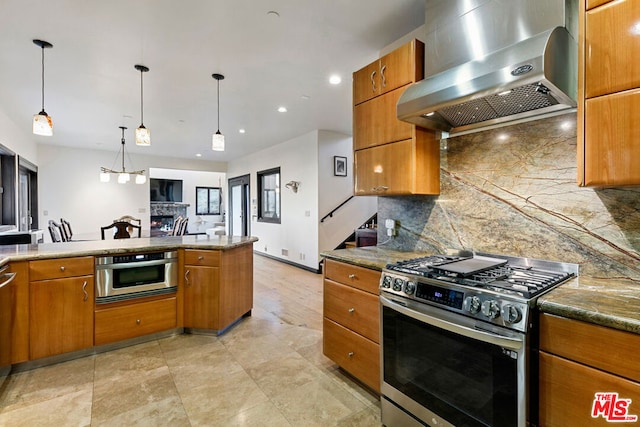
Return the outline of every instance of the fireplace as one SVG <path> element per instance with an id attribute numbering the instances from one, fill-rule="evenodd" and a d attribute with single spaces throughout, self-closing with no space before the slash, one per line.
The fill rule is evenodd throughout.
<path id="1" fill-rule="evenodd" d="M 171 215 L 155 215 L 151 216 L 150 225 L 150 233 L 151 237 L 165 236 L 171 232 L 173 228 L 174 221 L 174 217 Z"/>
<path id="2" fill-rule="evenodd" d="M 171 232 L 173 228 L 173 225 L 178 216 L 187 217 L 187 209 L 190 205 L 185 203 L 163 202 L 152 202 L 150 208 L 150 224 L 151 222 L 150 233 L 151 237 L 165 236 Z"/>

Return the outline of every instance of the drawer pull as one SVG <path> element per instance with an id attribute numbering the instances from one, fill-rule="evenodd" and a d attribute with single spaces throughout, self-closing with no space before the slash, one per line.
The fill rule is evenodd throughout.
<path id="1" fill-rule="evenodd" d="M 354 352 L 349 352 L 348 355 L 349 358 L 352 358 L 354 356 Z"/>
<path id="2" fill-rule="evenodd" d="M 204 260 L 204 256 L 200 255 L 199 257 L 198 255 L 198 260 L 200 261 Z"/>
<path id="3" fill-rule="evenodd" d="M 60 269 L 61 271 L 65 271 L 65 267 L 63 266 L 61 266 Z"/>
<path id="4" fill-rule="evenodd" d="M 84 294 L 83 301 L 85 301 L 85 303 L 88 299 L 88 293 L 86 289 L 88 283 L 86 282 L 88 281 L 84 281 L 82 288 L 82 290 Z"/>
<path id="5" fill-rule="evenodd" d="M 348 311 L 349 313 L 353 313 L 355 312 L 355 308 L 351 307 L 353 308 L 349 308 Z"/>
<path id="6" fill-rule="evenodd" d="M 190 272 L 190 270 L 186 270 L 185 275 L 184 274 L 185 281 L 187 286 L 190 286 L 190 282 L 189 281 L 188 276 Z"/>
<path id="7" fill-rule="evenodd" d="M 356 275 L 354 274 L 349 274 L 349 279 L 355 279 Z"/>
<path id="8" fill-rule="evenodd" d="M 388 190 L 389 188 L 388 186 L 380 185 L 382 186 L 373 187 L 372 190 L 374 192 L 383 192 Z"/>
<path id="9" fill-rule="evenodd" d="M 141 324 L 141 320 L 140 319 L 136 319 L 136 324 L 139 325 Z"/>

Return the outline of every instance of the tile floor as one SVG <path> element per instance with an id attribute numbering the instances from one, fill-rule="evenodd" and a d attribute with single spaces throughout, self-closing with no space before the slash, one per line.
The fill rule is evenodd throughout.
<path id="1" fill-rule="evenodd" d="M 197 335 L 179 335 L 50 366 L 13 374 L 0 392 L 0 426 L 278 426 L 381 426 L 378 398 L 358 385 L 322 355 L 322 276 L 260 256 L 254 256 L 254 308 L 252 316 L 244 319 L 220 337 Z"/>

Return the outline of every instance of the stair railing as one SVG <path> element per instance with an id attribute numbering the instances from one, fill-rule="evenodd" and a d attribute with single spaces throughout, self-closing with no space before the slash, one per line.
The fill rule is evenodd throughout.
<path id="1" fill-rule="evenodd" d="M 325 221 L 327 218 L 332 217 L 333 217 L 333 215 L 337 210 L 343 206 L 352 199 L 355 197 L 353 195 L 351 196 L 336 207 L 332 210 L 320 220 L 321 223 Z"/>

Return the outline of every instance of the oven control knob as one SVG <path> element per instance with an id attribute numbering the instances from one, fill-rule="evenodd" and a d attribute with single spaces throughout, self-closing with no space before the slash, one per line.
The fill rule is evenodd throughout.
<path id="1" fill-rule="evenodd" d="M 395 278 L 393 284 L 393 290 L 396 291 L 401 291 L 404 283 L 404 280 L 399 278 Z"/>
<path id="2" fill-rule="evenodd" d="M 392 277 L 388 276 L 384 276 L 382 282 L 382 287 L 385 288 L 390 288 L 393 280 Z"/>
<path id="3" fill-rule="evenodd" d="M 481 310 L 483 314 L 487 317 L 491 319 L 494 319 L 500 316 L 500 308 L 497 302 L 493 300 L 487 300 L 482 303 Z"/>
<path id="4" fill-rule="evenodd" d="M 502 309 L 502 317 L 504 318 L 505 322 L 509 323 L 514 324 L 518 322 L 522 319 L 522 313 L 518 307 L 510 304 L 506 304 Z"/>
<path id="5" fill-rule="evenodd" d="M 472 314 L 477 314 L 480 310 L 481 306 L 481 302 L 479 298 L 476 296 L 470 296 L 465 299 L 463 305 L 463 310 L 470 312 Z"/>
<path id="6" fill-rule="evenodd" d="M 415 291 L 416 287 L 416 283 L 411 281 L 408 281 L 406 284 L 405 289 L 405 293 L 409 295 L 412 295 Z"/>

